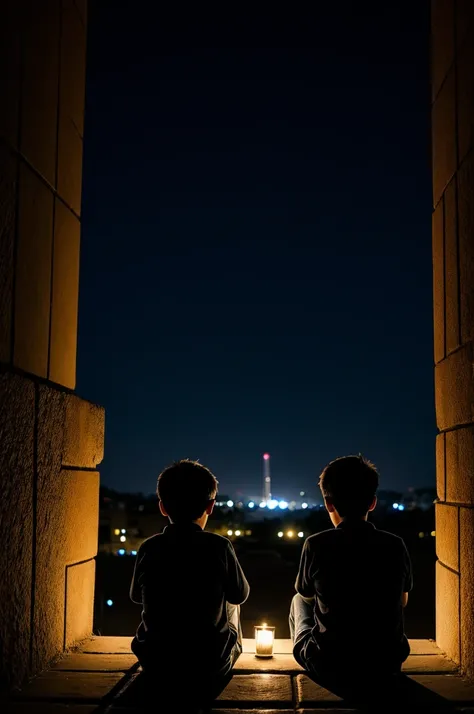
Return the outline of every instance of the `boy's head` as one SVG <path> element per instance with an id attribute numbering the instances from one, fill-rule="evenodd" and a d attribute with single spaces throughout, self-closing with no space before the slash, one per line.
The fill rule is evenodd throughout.
<path id="1" fill-rule="evenodd" d="M 203 518 L 203 528 L 213 508 L 217 491 L 218 483 L 215 477 L 209 469 L 196 461 L 184 459 L 172 464 L 163 470 L 158 478 L 157 487 L 157 494 L 160 501 L 160 509 L 163 515 L 168 516 L 173 523 L 183 523 L 197 521 Z"/>
<path id="2" fill-rule="evenodd" d="M 376 492 L 379 481 L 378 471 L 373 464 L 362 456 L 362 455 L 338 458 L 327 465 L 320 476 L 319 485 L 323 494 L 328 512 L 334 525 L 338 524 L 342 518 L 365 518 L 368 512 L 374 509 L 376 504 Z"/>

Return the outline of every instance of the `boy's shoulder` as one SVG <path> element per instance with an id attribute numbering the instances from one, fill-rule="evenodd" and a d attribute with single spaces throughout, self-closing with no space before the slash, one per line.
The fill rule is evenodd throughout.
<path id="1" fill-rule="evenodd" d="M 332 528 L 313 534 L 307 538 L 307 547 L 312 548 L 318 548 L 325 545 L 328 541 L 335 543 L 340 537 L 344 530 L 339 528 Z M 370 532 L 376 540 L 381 548 L 398 548 L 405 549 L 405 544 L 402 538 L 392 533 L 372 527 Z"/>
<path id="2" fill-rule="evenodd" d="M 231 541 L 227 538 L 218 534 L 203 530 L 203 531 L 198 534 L 205 546 L 211 549 L 219 550 L 223 551 L 232 546 Z M 151 552 L 166 546 L 167 540 L 164 531 L 153 535 L 143 541 L 140 547 L 141 553 Z"/>

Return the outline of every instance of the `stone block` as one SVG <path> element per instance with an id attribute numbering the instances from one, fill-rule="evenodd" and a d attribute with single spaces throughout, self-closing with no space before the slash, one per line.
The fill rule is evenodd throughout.
<path id="1" fill-rule="evenodd" d="M 461 570 L 460 589 L 461 617 L 461 669 L 470 679 L 474 679 L 474 609 L 472 603 L 472 599 L 474 591 L 474 509 L 460 508 L 460 566 Z"/>
<path id="2" fill-rule="evenodd" d="M 65 421 L 62 461 L 62 465 L 86 468 L 95 468 L 103 460 L 105 417 L 104 408 L 81 399 L 74 395 L 68 395 L 66 400 Z"/>
<path id="3" fill-rule="evenodd" d="M 407 660 L 403 663 L 402 670 L 405 674 L 424 673 L 428 674 L 439 673 L 452 673 L 458 671 L 458 665 L 447 657 L 441 654 L 434 655 L 430 654 L 428 655 L 410 655 Z"/>
<path id="4" fill-rule="evenodd" d="M 46 386 L 39 386 L 37 454 L 38 474 L 37 488 L 36 575 L 33 649 L 34 663 L 38 666 L 51 659 L 63 648 L 65 633 L 65 612 L 66 566 L 93 558 L 97 551 L 99 475 L 94 471 L 62 470 L 63 445 L 66 420 L 66 404 L 70 396 Z M 87 582 L 91 588 L 90 574 Z M 92 598 L 93 589 L 88 592 Z"/>
<path id="5" fill-rule="evenodd" d="M 337 702 L 342 702 L 341 698 L 332 692 L 317 684 L 306 675 L 298 675 L 296 678 L 296 694 L 298 706 L 303 706 L 305 707 L 313 705 L 320 707 L 325 704 L 332 706 Z"/>
<path id="6" fill-rule="evenodd" d="M 84 129 L 85 72 L 86 66 L 86 29 L 79 9 L 74 0 L 62 0 L 61 27 L 60 97 L 60 117 L 70 119 L 80 136 L 83 137 Z"/>
<path id="7" fill-rule="evenodd" d="M 54 229 L 53 254 L 53 269 L 50 348 L 49 379 L 71 389 L 75 389 L 76 375 L 76 361 L 79 273 L 80 233 L 80 223 L 76 216 L 56 198 Z"/>
<path id="8" fill-rule="evenodd" d="M 233 670 L 237 673 L 247 672 L 245 673 L 260 672 L 286 672 L 291 673 L 301 671 L 302 667 L 298 664 L 292 655 L 277 654 L 273 658 L 265 659 L 256 658 L 254 654 L 243 653 L 238 659 Z"/>
<path id="9" fill-rule="evenodd" d="M 474 426 L 469 426 L 462 428 L 447 432 L 445 436 L 446 440 L 446 500 L 456 503 L 474 505 Z"/>
<path id="10" fill-rule="evenodd" d="M 460 277 L 459 275 L 461 318 L 461 338 L 464 343 L 474 338 L 474 243 L 473 239 L 474 233 L 474 157 L 472 153 L 464 160 L 458 171 L 458 221 Z"/>
<path id="11" fill-rule="evenodd" d="M 55 186 L 56 180 L 57 132 L 59 65 L 60 11 L 60 0 L 42 0 L 42 3 L 29 1 L 22 16 L 25 30 L 21 112 L 21 123 L 20 144 L 21 152 L 50 185 Z"/>
<path id="12" fill-rule="evenodd" d="M 459 575 L 448 569 L 438 561 L 436 564 L 436 641 L 439 646 L 454 662 L 459 663 L 460 659 L 459 626 Z"/>
<path id="13" fill-rule="evenodd" d="M 70 647 L 92 634 L 95 578 L 95 559 L 89 561 L 66 566 L 65 609 L 64 647 Z"/>
<path id="14" fill-rule="evenodd" d="M 12 147 L 17 148 L 18 140 L 19 118 L 20 83 L 20 12 L 19 3 L 15 0 L 3 0 L 2 5 L 2 20 L 0 24 L 0 97 L 2 97 L 2 109 L 0 113 L 0 138 L 4 138 Z"/>
<path id="15" fill-rule="evenodd" d="M 81 585 L 81 573 L 67 568 L 68 576 L 71 580 L 67 598 L 67 606 L 70 610 L 69 624 L 65 614 L 65 579 L 66 565 L 95 557 L 97 549 L 99 475 L 95 472 L 65 471 L 47 476 L 42 470 L 39 476 L 38 493 L 36 585 L 34 649 L 35 655 L 42 661 L 50 659 L 63 648 L 66 627 L 67 644 L 88 635 L 92 631 L 93 566 L 88 566 L 88 576 Z M 86 588 L 89 602 L 80 604 L 81 588 Z M 83 621 L 87 619 L 87 628 Z"/>
<path id="16" fill-rule="evenodd" d="M 254 703 L 257 707 L 263 704 L 272 706 L 279 703 L 289 705 L 292 701 L 292 690 L 291 679 L 289 675 L 266 674 L 254 674 L 250 675 L 235 675 L 220 695 L 217 700 L 219 706 L 224 702 L 239 703 L 237 702 Z"/>
<path id="17" fill-rule="evenodd" d="M 11 359 L 11 341 L 13 294 L 14 253 L 16 210 L 16 189 L 18 160 L 5 144 L 0 143 L 0 362 L 9 363 Z"/>
<path id="18" fill-rule="evenodd" d="M 437 655 L 441 653 L 441 652 L 435 641 L 427 639 L 410 639 L 409 642 L 410 643 L 411 655 Z"/>
<path id="19" fill-rule="evenodd" d="M 58 148 L 58 178 L 57 183 L 58 193 L 64 201 L 74 212 L 78 217 L 81 213 L 82 171 L 83 141 L 72 120 L 66 116 L 60 117 Z"/>
<path id="20" fill-rule="evenodd" d="M 122 673 L 74 672 L 48 671 L 32 680 L 20 693 L 17 698 L 32 700 L 43 700 L 85 702 L 99 702 L 115 688 L 123 677 Z"/>
<path id="21" fill-rule="evenodd" d="M 454 69 L 452 66 L 437 96 L 432 109 L 432 148 L 433 170 L 433 205 L 437 205 L 447 185 L 453 176 L 457 166 L 456 146 L 455 101 L 455 86 Z"/>
<path id="22" fill-rule="evenodd" d="M 469 343 L 449 356 L 435 367 L 435 397 L 437 422 L 439 430 L 446 430 L 458 425 L 470 423 L 474 416 L 473 350 L 473 344 Z"/>
<path id="23" fill-rule="evenodd" d="M 137 664 L 137 658 L 132 654 L 90 654 L 79 652 L 73 652 L 66 655 L 51 668 L 55 670 L 70 671 L 90 671 L 113 672 L 125 672 Z"/>
<path id="24" fill-rule="evenodd" d="M 446 501 L 446 462 L 445 451 L 446 447 L 445 442 L 445 432 L 436 436 L 436 475 L 437 497 L 441 502 Z"/>
<path id="25" fill-rule="evenodd" d="M 107 636 L 95 637 L 95 636 L 81 644 L 80 650 L 85 653 L 102 654 L 130 654 L 132 637 L 121 637 Z"/>
<path id="26" fill-rule="evenodd" d="M 0 501 L 0 571 L 3 575 L 0 579 L 0 598 L 2 613 L 0 620 L 0 688 L 19 685 L 28 673 L 30 636 L 33 521 L 34 432 L 35 414 L 35 387 L 30 379 L 3 372 L 0 376 L 0 470 L 1 478 Z"/>
<path id="27" fill-rule="evenodd" d="M 444 278 L 445 288 L 445 329 L 446 353 L 448 354 L 460 346 L 460 319 L 458 251 L 457 228 L 457 210 L 456 179 L 448 184 L 444 196 L 444 246 L 445 274 Z"/>
<path id="28" fill-rule="evenodd" d="M 454 27 L 455 23 L 454 12 L 454 3 L 450 0 L 432 0 L 431 5 L 431 34 L 432 38 L 431 47 L 431 65 L 432 99 L 434 100 L 438 93 L 442 83 L 446 76 L 454 60 Z"/>
<path id="29" fill-rule="evenodd" d="M 440 362 L 446 356 L 445 339 L 445 297 L 444 274 L 444 201 L 440 200 L 432 215 L 432 245 L 433 267 L 433 310 L 434 332 L 434 353 L 435 363 Z"/>
<path id="30" fill-rule="evenodd" d="M 414 675 L 409 678 L 432 692 L 442 697 L 449 702 L 463 703 L 468 704 L 474 703 L 474 682 L 470 682 L 457 675 L 443 674 L 445 675 Z"/>
<path id="31" fill-rule="evenodd" d="M 459 540 L 458 517 L 458 508 L 441 503 L 436 503 L 436 553 L 441 563 L 458 572 L 459 572 Z"/>
<path id="32" fill-rule="evenodd" d="M 53 214 L 53 195 L 40 179 L 25 165 L 21 164 L 20 175 L 18 215 L 18 236 L 15 289 L 15 318 L 14 365 L 24 370 L 42 377 L 47 377 L 51 290 L 51 269 Z"/>
<path id="33" fill-rule="evenodd" d="M 472 41 L 466 42 L 458 54 L 457 63 L 457 83 L 458 81 L 457 96 L 458 139 L 459 159 L 460 164 L 466 156 L 473 145 L 474 135 L 474 49 Z"/>

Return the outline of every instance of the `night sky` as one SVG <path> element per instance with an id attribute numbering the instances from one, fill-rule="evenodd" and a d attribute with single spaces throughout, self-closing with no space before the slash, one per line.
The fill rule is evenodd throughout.
<path id="1" fill-rule="evenodd" d="M 302 15 L 286 4 L 286 16 L 236 5 L 220 7 L 235 16 L 188 14 L 183 4 L 179 16 L 151 15 L 152 2 L 95 1 L 90 8 L 84 168 L 83 217 L 77 389 L 80 395 L 106 406 L 106 455 L 101 468 L 102 482 L 118 490 L 153 492 L 160 469 L 176 457 L 198 458 L 215 472 L 224 493 L 260 494 L 262 452 L 272 454 L 273 493 L 292 498 L 301 487 L 316 494 L 317 476 L 327 461 L 337 456 L 361 451 L 380 467 L 382 487 L 399 489 L 434 484 L 434 420 L 432 328 L 428 3 L 408 1 L 319 3 Z"/>

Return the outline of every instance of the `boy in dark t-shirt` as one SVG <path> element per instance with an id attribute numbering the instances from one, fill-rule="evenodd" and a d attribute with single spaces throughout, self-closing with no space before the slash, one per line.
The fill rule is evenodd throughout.
<path id="1" fill-rule="evenodd" d="M 249 587 L 231 543 L 228 539 L 204 530 L 215 503 L 218 482 L 209 469 L 195 461 L 181 460 L 167 468 L 159 475 L 157 489 L 160 512 L 171 521 L 164 531 L 144 541 L 138 552 L 130 592 L 131 600 L 142 605 L 141 622 L 132 643 L 132 649 L 146 672 L 162 677 L 172 676 L 190 661 L 195 679 L 201 684 L 224 677 L 230 672 L 242 649 L 239 607 L 249 596 Z"/>
<path id="2" fill-rule="evenodd" d="M 366 667 L 370 656 L 370 667 L 386 674 L 399 671 L 410 650 L 404 631 L 403 613 L 412 585 L 411 563 L 403 540 L 395 535 L 376 529 L 367 519 L 368 513 L 375 508 L 378 473 L 374 466 L 361 456 L 348 456 L 332 461 L 322 472 L 319 483 L 327 510 L 335 528 L 310 536 L 304 544 L 296 585 L 297 594 L 293 599 L 290 612 L 290 628 L 296 660 L 313 675 L 323 677 L 351 675 Z"/>

